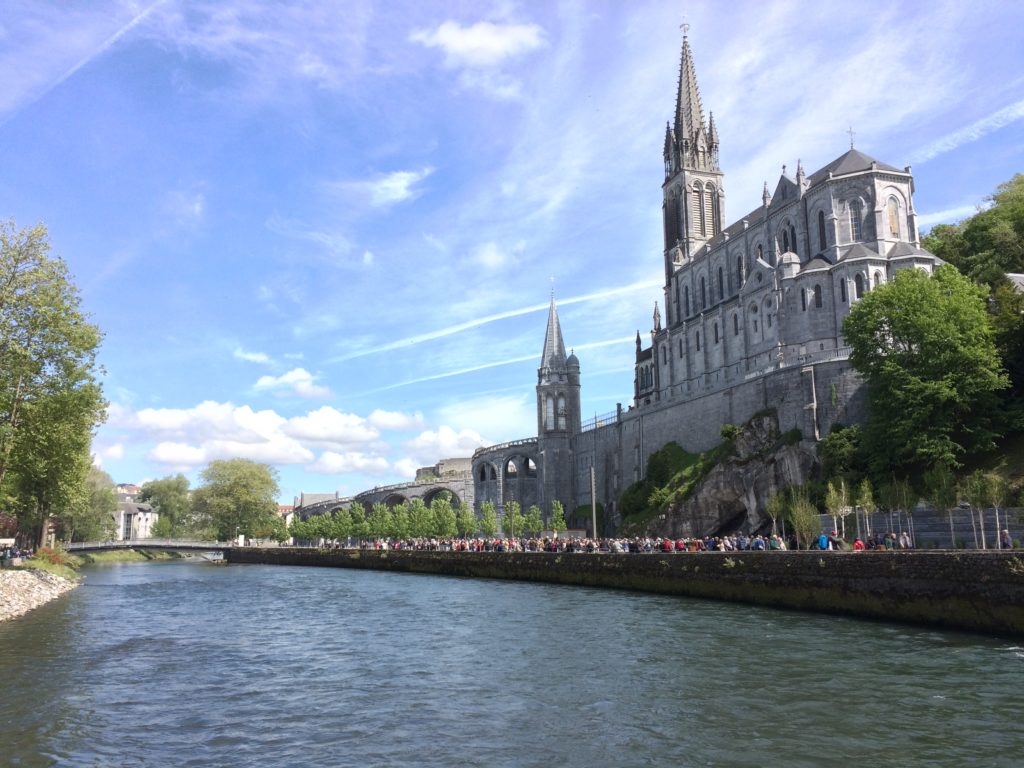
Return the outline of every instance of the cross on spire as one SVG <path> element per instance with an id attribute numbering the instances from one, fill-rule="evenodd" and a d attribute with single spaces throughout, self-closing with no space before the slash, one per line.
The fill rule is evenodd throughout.
<path id="1" fill-rule="evenodd" d="M 847 132 L 850 137 L 850 149 L 852 150 L 854 147 L 854 140 L 855 132 L 850 125 Z"/>

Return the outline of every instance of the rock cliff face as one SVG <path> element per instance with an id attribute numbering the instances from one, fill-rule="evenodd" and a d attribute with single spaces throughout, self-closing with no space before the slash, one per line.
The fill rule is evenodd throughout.
<path id="1" fill-rule="evenodd" d="M 703 479 L 687 499 L 670 506 L 667 511 L 650 522 L 647 529 L 651 535 L 681 537 L 717 535 L 739 531 L 748 533 L 770 527 L 771 522 L 765 511 L 766 501 L 771 494 L 789 486 L 802 484 L 810 479 L 817 463 L 815 451 L 799 443 L 788 445 L 782 444 L 774 415 L 757 416 L 743 427 L 735 439 L 735 454 L 714 467 Z"/>

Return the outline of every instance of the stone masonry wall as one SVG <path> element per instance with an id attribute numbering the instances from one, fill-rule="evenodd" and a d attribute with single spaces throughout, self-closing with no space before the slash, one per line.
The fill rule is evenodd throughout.
<path id="1" fill-rule="evenodd" d="M 225 552 L 228 562 L 371 569 L 467 577 L 497 578 L 614 588 L 717 599 L 761 605 L 906 622 L 1024 637 L 1024 560 L 1012 552 L 870 552 L 698 553 L 634 555 L 527 553 L 463 553 L 441 552 L 234 548 Z"/>

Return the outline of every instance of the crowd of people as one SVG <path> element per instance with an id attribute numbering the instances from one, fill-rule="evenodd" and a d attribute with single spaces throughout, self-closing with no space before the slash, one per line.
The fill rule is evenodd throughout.
<path id="1" fill-rule="evenodd" d="M 669 538 L 644 536 L 639 537 L 586 538 L 576 537 L 491 537 L 463 539 L 459 538 L 363 539 L 357 544 L 362 549 L 393 550 L 475 552 L 532 552 L 628 554 L 757 551 L 785 551 L 799 548 L 796 538 L 791 535 L 788 540 L 777 534 L 749 534 L 738 533 L 722 536 Z M 912 548 L 910 536 L 905 532 L 899 534 L 891 533 L 856 539 L 852 546 L 839 537 L 834 530 L 830 535 L 824 531 L 811 543 L 810 549 L 861 551 L 867 549 L 891 550 Z M 340 548 L 347 545 L 340 542 L 305 542 L 309 544 Z"/>

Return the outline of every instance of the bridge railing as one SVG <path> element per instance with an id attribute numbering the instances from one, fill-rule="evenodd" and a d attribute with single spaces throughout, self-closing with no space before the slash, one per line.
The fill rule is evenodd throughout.
<path id="1" fill-rule="evenodd" d="M 144 539 L 116 540 L 85 542 L 72 542 L 63 544 L 66 551 L 78 551 L 100 549 L 127 549 L 143 547 L 154 548 L 222 549 L 234 546 L 233 542 L 221 541 L 183 540 L 153 538 Z"/>

